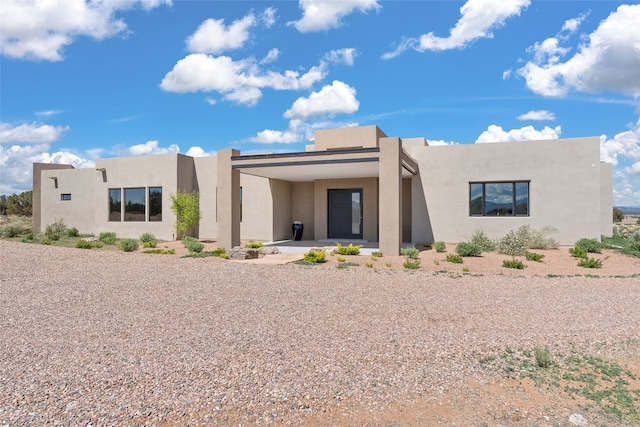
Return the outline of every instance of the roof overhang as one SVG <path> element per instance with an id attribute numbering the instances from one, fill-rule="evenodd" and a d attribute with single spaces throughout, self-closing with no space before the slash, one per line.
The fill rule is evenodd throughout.
<path id="1" fill-rule="evenodd" d="M 246 174 L 294 182 L 306 182 L 321 179 L 342 179 L 379 177 L 379 162 L 380 150 L 377 146 L 373 148 L 363 148 L 336 150 L 302 152 L 281 154 L 242 155 L 231 157 L 232 163 L 232 168 Z M 402 169 L 403 177 L 409 177 L 417 173 L 417 164 L 408 154 L 402 153 Z"/>

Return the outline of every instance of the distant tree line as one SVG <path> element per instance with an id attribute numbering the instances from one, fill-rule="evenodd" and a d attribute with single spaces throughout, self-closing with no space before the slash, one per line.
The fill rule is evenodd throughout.
<path id="1" fill-rule="evenodd" d="M 0 195 L 0 215 L 9 215 L 32 216 L 32 190 L 28 191 L 25 191 L 19 194 L 14 193 L 8 196 L 4 195 Z"/>

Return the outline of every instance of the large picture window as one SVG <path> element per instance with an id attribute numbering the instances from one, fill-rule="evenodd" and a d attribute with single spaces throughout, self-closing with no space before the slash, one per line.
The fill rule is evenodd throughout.
<path id="1" fill-rule="evenodd" d="M 121 188 L 115 189 L 109 189 L 109 221 L 121 221 L 121 207 L 122 209 L 121 200 Z"/>
<path id="2" fill-rule="evenodd" d="M 124 213 L 124 221 L 145 221 L 146 209 L 145 192 L 146 194 L 145 187 L 140 188 L 124 188 L 124 195 L 125 202 Z"/>
<path id="3" fill-rule="evenodd" d="M 469 183 L 469 210 L 470 216 L 529 216 L 529 181 L 518 181 L 516 182 L 501 182 Z"/>
<path id="4" fill-rule="evenodd" d="M 149 187 L 149 221 L 162 221 L 162 187 Z"/>

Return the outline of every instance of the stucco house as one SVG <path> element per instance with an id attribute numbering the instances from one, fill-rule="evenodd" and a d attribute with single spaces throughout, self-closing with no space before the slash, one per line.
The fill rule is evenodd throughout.
<path id="1" fill-rule="evenodd" d="M 553 225 L 560 231 L 554 236 L 563 245 L 570 245 L 582 237 L 596 238 L 612 233 L 612 166 L 600 161 L 599 137 L 537 141 L 441 146 L 429 146 L 424 138 L 389 137 L 375 125 L 316 131 L 314 141 L 305 151 L 280 154 L 243 155 L 236 149 L 219 150 L 217 156 L 197 157 L 175 154 L 99 159 L 93 169 L 74 169 L 71 165 L 33 164 L 33 228 L 40 231 L 59 218 L 84 233 L 116 232 L 119 237 L 137 237 L 146 231 L 166 240 L 174 238 L 174 216 L 170 208 L 170 194 L 180 191 L 200 191 L 201 222 L 193 232 L 196 237 L 217 239 L 219 246 L 228 248 L 238 245 L 240 240 L 275 241 L 291 239 L 293 221 L 304 224 L 302 240 L 378 241 L 380 250 L 389 255 L 398 254 L 403 242 L 464 241 L 481 228 L 489 237 L 498 237 L 526 223 L 535 229 Z"/>

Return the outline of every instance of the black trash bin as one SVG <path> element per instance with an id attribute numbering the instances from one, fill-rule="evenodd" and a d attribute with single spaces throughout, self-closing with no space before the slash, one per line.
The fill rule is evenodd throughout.
<path id="1" fill-rule="evenodd" d="M 303 233 L 303 228 L 304 228 L 302 223 L 298 221 L 294 221 L 292 227 L 292 231 L 293 237 L 295 241 L 301 241 Z"/>

